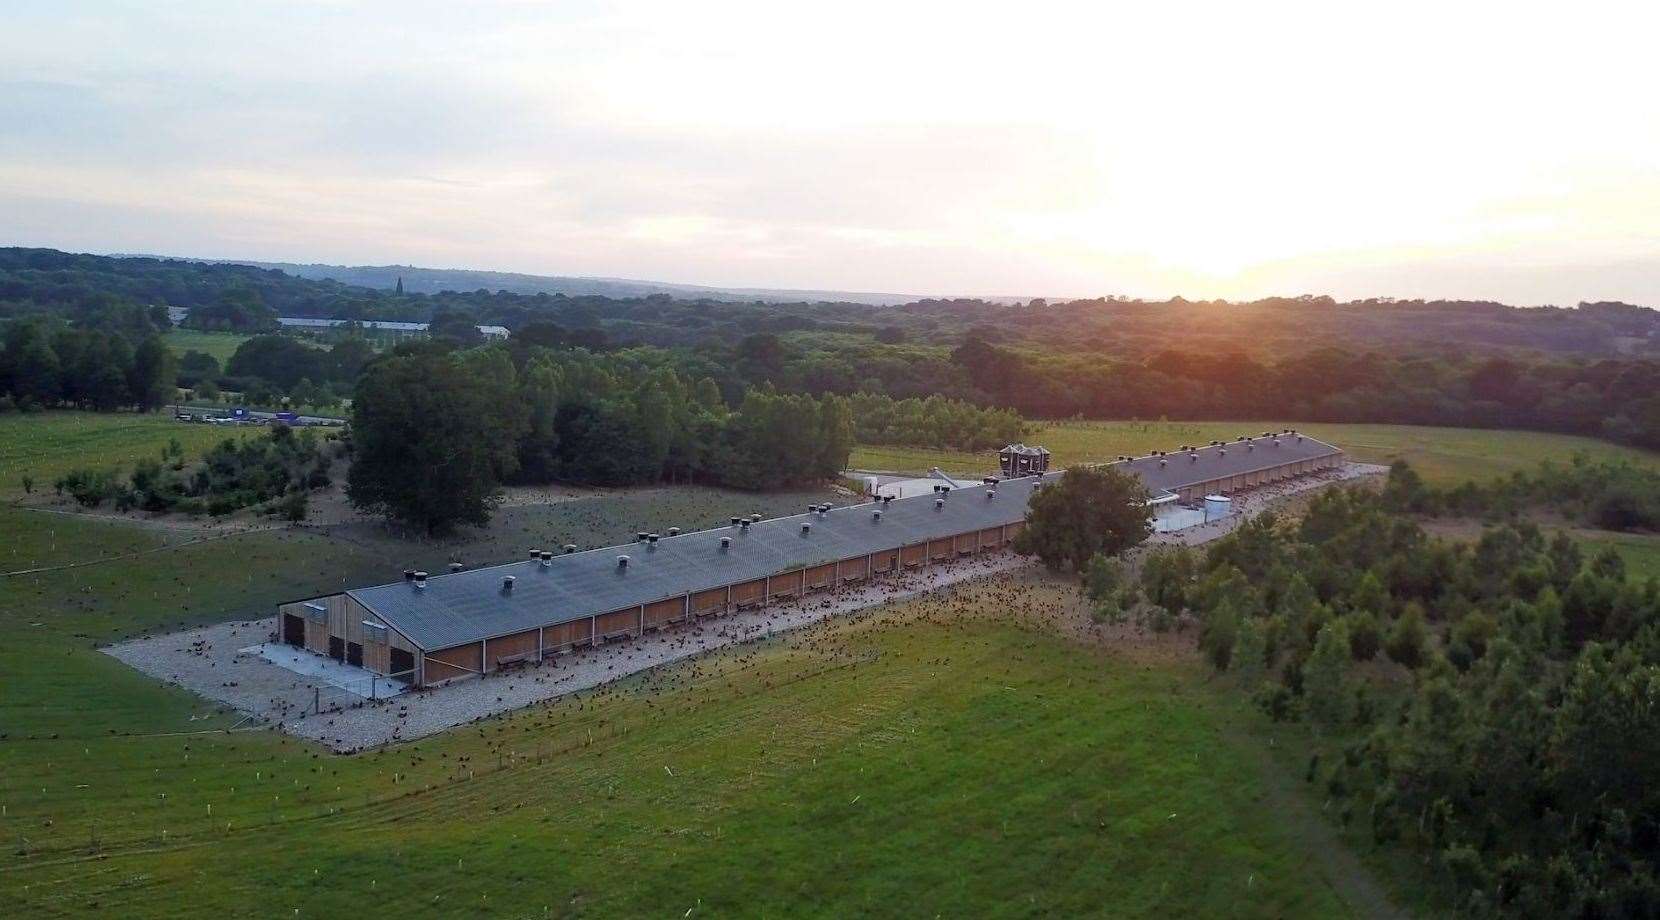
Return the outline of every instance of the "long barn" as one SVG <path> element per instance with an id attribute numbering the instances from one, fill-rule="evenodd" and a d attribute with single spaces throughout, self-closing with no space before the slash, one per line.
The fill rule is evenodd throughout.
<path id="1" fill-rule="evenodd" d="M 635 542 L 582 552 L 536 550 L 524 561 L 434 576 L 408 570 L 401 581 L 278 606 L 281 641 L 420 686 L 430 686 L 653 630 L 974 555 L 1005 550 L 1023 528 L 1030 495 L 1060 472 L 941 492 L 842 507 L 818 506 L 805 513 L 776 519 L 732 518 L 727 526 L 688 533 L 637 534 Z M 1209 494 L 1245 490 L 1335 467 L 1343 461 L 1339 449 L 1292 430 L 1133 458 L 1110 464 L 1141 478 L 1155 501 L 1194 502 Z"/>

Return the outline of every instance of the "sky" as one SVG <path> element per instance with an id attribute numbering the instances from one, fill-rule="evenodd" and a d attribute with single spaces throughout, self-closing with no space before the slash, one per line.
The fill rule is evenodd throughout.
<path id="1" fill-rule="evenodd" d="M 97 2 L 9 0 L 0 5 L 0 244 L 273 261 L 419 265 L 747 286 L 967 295 L 1235 298 L 1292 295 L 1488 298 L 1526 305 L 1615 299 L 1660 306 L 1660 94 L 1651 55 L 1660 9 L 1644 3 L 1245 3 L 695 2 Z"/>

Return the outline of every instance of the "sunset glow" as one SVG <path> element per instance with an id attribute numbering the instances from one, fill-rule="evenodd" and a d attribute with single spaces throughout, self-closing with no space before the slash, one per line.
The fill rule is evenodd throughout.
<path id="1" fill-rule="evenodd" d="M 1635 4 L 1578 5 L 1573 13 L 1503 3 L 1257 4 L 896 5 L 419 3 L 178 4 L 21 2 L 0 11 L 0 210 L 8 242 L 76 249 L 276 260 L 419 264 L 740 285 L 963 294 L 1245 297 L 1267 294 L 1488 297 L 1529 304 L 1605 299 L 1660 301 L 1660 107 L 1650 70 L 1654 12 Z"/>

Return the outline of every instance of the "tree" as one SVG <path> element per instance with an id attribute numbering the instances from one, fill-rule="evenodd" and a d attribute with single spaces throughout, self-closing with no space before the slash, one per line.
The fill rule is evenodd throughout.
<path id="1" fill-rule="evenodd" d="M 1083 574 L 1084 592 L 1093 604 L 1092 617 L 1097 621 L 1119 623 L 1138 602 L 1138 588 L 1121 559 L 1098 554 L 1091 558 Z"/>
<path id="2" fill-rule="evenodd" d="M 1094 554 L 1117 555 L 1144 540 L 1151 531 L 1151 508 L 1146 504 L 1147 492 L 1139 479 L 1111 467 L 1071 467 L 1059 479 L 1032 493 L 1024 527 L 1015 541 L 1016 552 L 1036 555 L 1050 569 L 1057 572 L 1069 566 L 1080 573 Z"/>
<path id="3" fill-rule="evenodd" d="M 1423 663 L 1428 640 L 1423 609 L 1417 602 L 1410 602 L 1391 628 L 1384 648 L 1390 659 L 1409 669 L 1416 669 Z"/>
<path id="4" fill-rule="evenodd" d="M 1365 662 L 1374 659 L 1383 644 L 1377 616 L 1369 612 L 1356 611 L 1343 618 L 1349 636 L 1351 656 L 1358 662 Z"/>
<path id="5" fill-rule="evenodd" d="M 1186 611 L 1190 591 L 1195 581 L 1196 562 L 1192 551 L 1184 545 L 1152 548 L 1143 558 L 1141 568 L 1141 588 L 1149 602 L 1166 610 L 1172 615 L 1179 616 Z"/>
<path id="6" fill-rule="evenodd" d="M 1346 627 L 1341 621 L 1334 621 L 1322 627 L 1315 641 L 1313 650 L 1303 668 L 1303 685 L 1310 715 L 1327 726 L 1347 725 L 1354 717 L 1354 700 L 1349 673 L 1351 657 L 1350 642 Z"/>
<path id="7" fill-rule="evenodd" d="M 1226 671 L 1232 662 L 1241 627 L 1241 613 L 1238 605 L 1231 596 L 1205 613 L 1200 639 L 1200 647 L 1214 668 L 1219 671 Z"/>
<path id="8" fill-rule="evenodd" d="M 26 321 L 12 324 L 7 330 L 5 350 L 10 389 L 21 406 L 56 404 L 59 399 L 60 361 L 48 338 L 44 325 L 38 322 Z"/>
<path id="9" fill-rule="evenodd" d="M 1243 688 L 1248 691 L 1254 691 L 1262 680 L 1267 666 L 1268 644 L 1263 622 L 1260 618 L 1250 617 L 1240 623 L 1231 658 L 1230 666 Z"/>
<path id="10" fill-rule="evenodd" d="M 302 379 L 320 379 L 323 375 L 321 364 L 322 351 L 307 345 L 293 337 L 281 335 L 262 335 L 251 338 L 239 345 L 225 368 L 228 376 L 258 378 L 285 392 L 290 390 Z"/>
<path id="11" fill-rule="evenodd" d="M 519 399 L 526 409 L 526 430 L 518 445 L 518 480 L 526 482 L 540 483 L 552 481 L 558 465 L 558 434 L 556 423 L 560 402 L 560 382 L 557 368 L 546 362 L 537 362 L 526 367 L 519 379 Z"/>
<path id="12" fill-rule="evenodd" d="M 459 524 L 485 525 L 501 495 L 496 473 L 498 447 L 489 440 L 498 433 L 494 415 L 497 409 L 459 360 L 449 355 L 429 351 L 383 359 L 372 366 L 360 380 L 353 406 L 351 432 L 356 455 L 348 477 L 347 495 L 355 507 L 415 526 L 430 535 L 446 533 Z"/>
<path id="13" fill-rule="evenodd" d="M 151 335 L 143 340 L 133 354 L 132 369 L 128 381 L 129 392 L 139 409 L 150 412 L 171 400 L 176 388 L 178 360 L 159 336 Z"/>
<path id="14" fill-rule="evenodd" d="M 854 444 L 852 412 L 849 403 L 845 398 L 829 393 L 822 400 L 819 407 L 819 430 L 817 434 L 818 449 L 813 471 L 818 478 L 833 479 L 845 469 Z"/>
<path id="15" fill-rule="evenodd" d="M 218 360 L 209 354 L 194 350 L 188 350 L 180 357 L 176 379 L 177 385 L 186 388 L 193 388 L 202 382 L 216 380 L 221 372 L 221 366 Z"/>
<path id="16" fill-rule="evenodd" d="M 477 319 L 470 314 L 456 309 L 444 308 L 434 313 L 428 327 L 429 334 L 432 338 L 446 340 L 462 344 L 475 344 L 482 341 L 483 337 L 477 326 Z"/>

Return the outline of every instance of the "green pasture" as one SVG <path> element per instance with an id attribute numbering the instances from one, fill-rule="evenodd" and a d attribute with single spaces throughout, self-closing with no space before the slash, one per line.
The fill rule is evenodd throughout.
<path id="1" fill-rule="evenodd" d="M 1404 457 L 1430 482 L 1441 484 L 1490 477 L 1532 467 L 1545 458 L 1565 461 L 1581 450 L 1597 457 L 1627 457 L 1648 463 L 1660 462 L 1655 454 L 1589 438 L 1535 432 L 1386 425 L 1265 422 L 1072 421 L 1034 424 L 1026 442 L 1051 449 L 1057 466 L 1111 460 L 1121 455 L 1143 455 L 1152 451 L 1293 427 L 1343 448 L 1356 460 L 1386 464 Z M 980 474 L 996 470 L 995 451 L 979 453 L 861 444 L 850 459 L 850 468 L 922 472 L 935 465 L 949 472 Z"/>
<path id="2" fill-rule="evenodd" d="M 214 426 L 176 422 L 170 412 L 142 413 L 55 412 L 0 415 L 0 498 L 15 498 L 23 493 L 22 476 L 33 477 L 35 491 L 51 491 L 53 481 L 74 467 L 129 469 L 138 458 L 158 458 L 171 439 L 178 439 L 188 459 L 227 438 L 241 438 L 248 433 Z"/>
<path id="3" fill-rule="evenodd" d="M 165 334 L 164 341 L 176 354 L 182 355 L 188 351 L 196 351 L 208 354 L 217 359 L 222 367 L 226 365 L 239 346 L 252 336 L 228 332 L 212 332 L 178 328 L 174 328 Z"/>
<path id="4" fill-rule="evenodd" d="M 1354 909 L 1259 787 L 1265 764 L 1253 741 L 1227 729 L 1248 713 L 1183 665 L 1149 663 L 1069 641 L 1007 612 L 995 588 L 968 592 L 966 599 L 912 602 L 636 678 L 608 691 L 567 699 L 380 752 L 342 758 L 269 731 L 227 731 L 235 722 L 191 695 L 142 678 L 92 648 L 119 635 L 204 620 L 282 596 L 284 580 L 319 588 L 354 561 L 319 557 L 307 540 L 262 534 L 168 551 L 139 566 L 97 566 L 30 580 L 0 601 L 0 625 L 25 641 L 0 648 L 9 691 L 1 701 L 0 908 L 7 916 L 51 916 L 99 910 L 126 917 L 253 913 L 325 917 L 358 910 L 477 916 L 895 915 L 1346 916 Z M 1038 604 L 1062 602 L 1063 587 L 1020 585 Z"/>

